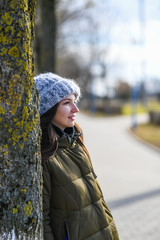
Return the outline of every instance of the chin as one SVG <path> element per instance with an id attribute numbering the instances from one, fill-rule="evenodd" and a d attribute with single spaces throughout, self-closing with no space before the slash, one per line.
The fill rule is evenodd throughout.
<path id="1" fill-rule="evenodd" d="M 76 124 L 74 122 L 67 125 L 69 126 L 66 127 L 72 127 Z"/>

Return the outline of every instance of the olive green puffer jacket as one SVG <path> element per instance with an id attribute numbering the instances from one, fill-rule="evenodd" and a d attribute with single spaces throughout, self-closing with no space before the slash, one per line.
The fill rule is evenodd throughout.
<path id="1" fill-rule="evenodd" d="M 91 164 L 87 155 L 81 146 L 77 143 L 76 138 L 71 144 L 68 136 L 59 137 L 58 148 L 54 156 L 45 161 L 43 165 L 43 175 L 44 179 L 43 194 L 44 222 L 44 240 L 115 240 L 119 239 L 115 224 L 111 214 L 105 202 L 99 185 L 91 167 Z"/>

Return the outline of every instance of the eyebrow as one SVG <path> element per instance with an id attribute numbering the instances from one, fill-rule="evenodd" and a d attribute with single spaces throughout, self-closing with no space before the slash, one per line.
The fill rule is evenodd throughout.
<path id="1" fill-rule="evenodd" d="M 73 99 L 67 98 L 64 99 L 62 99 L 62 101 L 71 100 Z"/>
<path id="2" fill-rule="evenodd" d="M 76 99 L 77 98 L 74 99 L 70 98 L 66 98 L 61 100 L 62 101 L 67 101 L 65 100 L 73 101 L 71 100 L 75 101 Z"/>

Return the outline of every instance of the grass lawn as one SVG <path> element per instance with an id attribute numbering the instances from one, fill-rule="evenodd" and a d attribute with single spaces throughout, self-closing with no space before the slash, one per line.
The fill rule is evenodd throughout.
<path id="1" fill-rule="evenodd" d="M 159 112 L 160 110 L 160 102 L 156 101 L 149 101 L 147 105 L 148 109 L 148 111 L 155 111 Z"/>
<path id="2" fill-rule="evenodd" d="M 149 123 L 145 123 L 147 124 L 141 124 L 137 126 L 139 127 L 135 130 L 132 130 L 133 133 L 138 137 L 144 141 L 149 143 L 159 148 L 160 148 L 160 126 L 153 125 Z"/>
<path id="3" fill-rule="evenodd" d="M 146 103 L 146 105 L 144 105 L 140 102 L 138 102 L 136 106 L 134 106 L 130 103 L 132 102 L 129 102 L 123 105 L 122 110 L 122 114 L 124 115 L 128 115 L 132 114 L 133 109 L 135 111 L 136 111 L 137 114 L 145 113 L 149 111 L 158 111 L 159 113 L 160 109 L 160 102 L 159 102 L 155 100 L 148 100 Z M 134 108 L 134 109 L 131 108 L 135 107 Z"/>
<path id="4" fill-rule="evenodd" d="M 139 104 L 138 102 L 136 106 L 132 106 L 132 104 L 131 103 L 127 103 L 123 105 L 122 110 L 122 114 L 125 115 L 131 115 L 133 110 L 132 108 L 134 107 L 134 111 L 136 111 L 136 113 L 141 114 L 142 113 L 146 113 L 147 112 L 147 108 L 140 103 Z"/>

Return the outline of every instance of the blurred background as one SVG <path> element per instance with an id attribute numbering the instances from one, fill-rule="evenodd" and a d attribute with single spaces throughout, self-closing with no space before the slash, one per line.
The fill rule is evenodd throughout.
<path id="1" fill-rule="evenodd" d="M 35 43 L 34 49 L 35 55 L 35 75 L 48 71 L 55 72 L 64 77 L 75 79 L 82 89 L 82 96 L 79 106 L 81 112 L 77 118 L 84 131 L 84 139 L 91 156 L 104 196 L 114 216 L 121 240 L 160 240 L 160 234 L 160 173 L 160 92 L 160 13 L 160 2 L 156 0 L 73 0 L 37 0 L 37 7 Z"/>
<path id="2" fill-rule="evenodd" d="M 100 115 L 124 115 L 149 112 L 151 123 L 160 124 L 160 117 L 158 112 L 160 111 L 160 78 L 159 63 L 160 49 L 159 45 L 160 37 L 160 17 L 159 12 L 160 8 L 160 4 L 158 0 L 138 0 L 134 1 L 116 0 L 83 0 L 79 1 L 73 0 L 38 0 L 37 6 L 36 29 L 35 52 L 35 74 L 48 71 L 55 72 L 63 76 L 75 79 L 81 85 L 83 97 L 81 100 L 80 107 L 84 112 Z M 137 125 L 136 118 L 133 117 L 132 128 L 135 129 Z"/>

